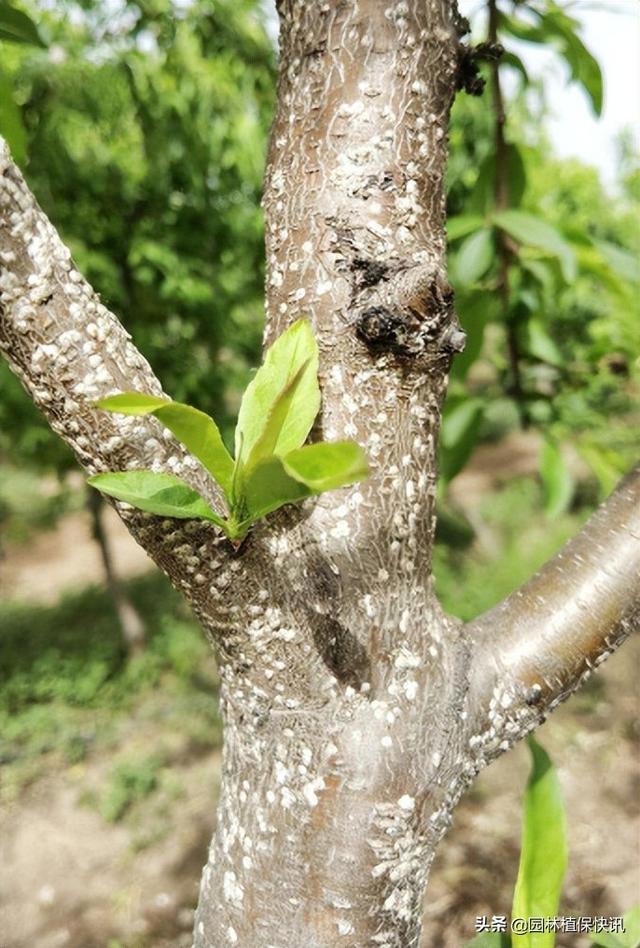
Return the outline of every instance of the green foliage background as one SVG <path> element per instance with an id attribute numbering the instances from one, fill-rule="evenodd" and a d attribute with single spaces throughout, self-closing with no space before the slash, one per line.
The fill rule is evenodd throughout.
<path id="1" fill-rule="evenodd" d="M 263 228 L 259 203 L 267 134 L 274 98 L 275 53 L 254 2 L 244 0 L 176 5 L 166 2 L 80 4 L 55 0 L 44 12 L 34 4 L 30 11 L 49 49 L 3 44 L 3 64 L 21 113 L 27 144 L 23 167 L 38 199 L 72 249 L 80 269 L 125 324 L 174 399 L 196 404 L 231 428 L 250 366 L 258 361 L 262 326 Z M 0 445 L 32 463 L 62 467 L 71 462 L 66 451 L 48 432 L 3 365 L 0 376 Z"/>

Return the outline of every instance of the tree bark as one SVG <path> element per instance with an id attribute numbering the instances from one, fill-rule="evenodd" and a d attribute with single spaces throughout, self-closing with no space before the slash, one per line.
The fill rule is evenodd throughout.
<path id="1" fill-rule="evenodd" d="M 188 599 L 215 645 L 220 667 L 225 744 L 219 821 L 202 881 L 194 938 L 195 948 L 300 948 L 383 946 L 409 948 L 419 944 L 424 887 L 434 852 L 461 794 L 479 768 L 533 728 L 637 622 L 638 526 L 631 520 L 639 479 L 629 480 L 570 548 L 501 607 L 467 627 L 441 613 L 431 577 L 438 426 L 451 356 L 463 343 L 445 273 L 444 190 L 448 114 L 457 83 L 459 43 L 457 10 L 452 0 L 359 0 L 355 3 L 282 0 L 278 108 L 271 137 L 265 193 L 267 240 L 267 341 L 301 315 L 311 319 L 321 353 L 322 414 L 313 437 L 355 439 L 366 448 L 373 472 L 367 483 L 286 509 L 254 528 L 238 552 L 209 524 L 168 521 L 115 504 L 130 530 Z M 216 491 L 203 470 L 154 419 L 124 418 L 94 411 L 92 400 L 126 388 L 159 393 L 159 384 L 124 332 L 83 281 L 4 150 L 0 155 L 0 345 L 32 396 L 89 471 L 150 467 L 179 473 L 217 504 Z"/>

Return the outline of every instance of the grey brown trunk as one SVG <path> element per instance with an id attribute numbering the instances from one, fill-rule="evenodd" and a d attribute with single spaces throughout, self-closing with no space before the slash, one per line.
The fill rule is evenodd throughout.
<path id="1" fill-rule="evenodd" d="M 225 728 L 224 773 L 217 828 L 203 876 L 194 937 L 195 948 L 330 948 L 417 948 L 428 869 L 461 792 L 478 771 L 532 728 L 639 624 L 640 470 L 631 474 L 575 540 L 520 591 L 468 627 L 444 616 L 434 595 L 431 573 L 438 429 L 450 360 L 463 343 L 445 270 L 444 180 L 449 110 L 456 87 L 460 39 L 455 0 L 282 0 L 279 92 L 266 177 L 268 341 L 301 315 L 311 319 L 321 353 L 322 412 L 313 437 L 356 439 L 370 456 L 372 475 L 365 483 L 287 509 L 255 527 L 237 551 L 209 523 L 167 520 L 115 504 L 130 531 L 191 604 L 218 652 Z M 158 395 L 160 384 L 125 332 L 84 281 L 0 140 L 0 346 L 31 396 L 89 472 L 146 468 L 173 472 L 218 504 L 217 489 L 197 462 L 154 418 L 128 418 L 94 410 L 94 400 L 129 388 Z"/>
<path id="2" fill-rule="evenodd" d="M 321 350 L 322 434 L 326 439 L 353 438 L 365 447 L 375 470 L 367 484 L 318 502 L 273 542 L 275 577 L 257 593 L 265 598 L 245 605 L 255 614 L 242 650 L 247 670 L 225 676 L 226 751 L 220 823 L 204 878 L 196 929 L 196 945 L 289 946 L 415 945 L 419 936 L 422 894 L 433 853 L 461 784 L 460 748 L 452 737 L 465 696 L 468 650 L 458 627 L 443 617 L 433 595 L 430 567 L 434 522 L 435 454 L 441 404 L 451 355 L 462 343 L 445 274 L 444 177 L 448 115 L 454 91 L 458 41 L 451 3 L 281 3 L 281 59 L 278 107 L 271 138 L 266 190 L 268 338 L 272 338 L 301 314 L 311 317 Z M 256 717 L 247 716 L 247 691 L 256 694 Z"/>

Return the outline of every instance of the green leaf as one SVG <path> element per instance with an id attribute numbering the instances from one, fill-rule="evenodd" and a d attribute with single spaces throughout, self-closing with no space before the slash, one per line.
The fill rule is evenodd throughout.
<path id="1" fill-rule="evenodd" d="M 146 471 L 128 471 L 99 474 L 89 478 L 88 483 L 105 494 L 147 512 L 166 517 L 185 519 L 199 518 L 209 520 L 224 528 L 226 523 L 217 515 L 199 494 L 179 478 L 171 475 Z"/>
<path id="2" fill-rule="evenodd" d="M 467 549 L 476 537 L 476 532 L 464 513 L 460 510 L 447 506 L 445 499 L 438 500 L 438 510 L 436 526 L 436 542 L 443 544 L 452 549 L 457 550 Z"/>
<path id="3" fill-rule="evenodd" d="M 536 290 L 533 286 L 524 285 L 519 289 L 514 291 L 514 301 L 511 308 L 518 310 L 528 313 L 523 317 L 526 321 L 529 317 L 528 314 L 537 312 L 541 307 L 540 299 Z"/>
<path id="4" fill-rule="evenodd" d="M 153 413 L 185 446 L 189 452 L 195 456 L 212 475 L 224 491 L 226 498 L 230 503 L 234 466 L 234 462 L 223 442 L 219 429 L 211 417 L 192 407 L 175 402 L 157 409 Z"/>
<path id="5" fill-rule="evenodd" d="M 629 278 L 621 276 L 617 266 L 613 266 L 606 260 L 602 251 L 593 246 L 577 246 L 576 250 L 579 267 L 582 272 L 593 275 L 601 286 L 617 296 L 624 295 L 629 291 Z"/>
<path id="6" fill-rule="evenodd" d="M 367 477 L 369 472 L 367 461 L 362 449 L 352 441 L 307 445 L 293 451 L 283 457 L 272 456 L 262 460 L 248 471 L 243 487 L 242 500 L 249 520 L 253 521 L 286 504 L 296 502 L 309 496 L 352 484 Z"/>
<path id="7" fill-rule="evenodd" d="M 440 446 L 439 464 L 441 477 L 449 483 L 460 471 L 464 467 L 474 448 L 478 437 L 480 420 L 484 409 L 484 404 L 480 398 L 465 398 L 460 401 L 446 403 L 443 415 L 443 425 Z"/>
<path id="8" fill-rule="evenodd" d="M 486 215 L 491 214 L 495 208 L 496 188 L 496 165 L 494 152 L 489 152 L 480 165 L 476 182 L 467 205 L 472 210 L 482 215 L 482 223 L 487 226 Z M 516 207 L 520 205 L 523 196 L 526 183 L 526 173 L 521 153 L 518 147 L 512 143 L 506 143 L 506 176 L 507 199 L 509 207 Z"/>
<path id="9" fill-rule="evenodd" d="M 576 274 L 576 258 L 573 250 L 556 229 L 541 219 L 531 213 L 515 210 L 504 210 L 495 214 L 493 218 L 494 223 L 520 243 L 525 245 L 539 248 L 558 258 L 565 278 L 568 282 L 574 279 Z"/>
<path id="10" fill-rule="evenodd" d="M 595 115 L 599 117 L 602 115 L 604 95 L 603 80 L 600 65 L 578 36 L 574 34 L 571 37 L 567 36 L 567 45 L 564 54 L 571 71 L 572 79 L 582 85 L 591 103 Z"/>
<path id="11" fill-rule="evenodd" d="M 449 217 L 446 223 L 448 239 L 451 242 L 478 230 L 482 227 L 484 220 L 480 215 L 459 215 L 457 216 Z"/>
<path id="12" fill-rule="evenodd" d="M 500 59 L 500 66 L 504 65 L 512 67 L 521 76 L 524 86 L 528 86 L 530 82 L 528 73 L 521 58 L 512 52 L 510 51 L 504 51 Z"/>
<path id="13" fill-rule="evenodd" d="M 139 392 L 130 391 L 121 393 L 98 400 L 94 403 L 96 407 L 112 412 L 129 415 L 143 415 L 151 413 L 158 408 L 163 407 L 170 403 L 170 398 L 154 396 Z"/>
<path id="14" fill-rule="evenodd" d="M 505 933 L 491 932 L 486 932 L 478 935 L 469 942 L 466 943 L 465 948 L 511 948 L 511 940 L 509 935 Z"/>
<path id="15" fill-rule="evenodd" d="M 462 328 L 466 334 L 466 342 L 464 351 L 456 356 L 452 366 L 450 374 L 452 379 L 464 380 L 471 367 L 482 351 L 486 324 L 492 319 L 497 318 L 495 293 L 476 291 L 471 294 L 462 295 L 457 302 L 457 307 Z"/>
<path id="16" fill-rule="evenodd" d="M 564 362 L 562 354 L 541 320 L 537 318 L 528 318 L 526 326 L 526 332 L 527 338 L 526 343 L 527 351 L 536 358 L 551 365 L 562 366 Z"/>
<path id="17" fill-rule="evenodd" d="M 228 501 L 231 502 L 231 491 L 233 476 L 234 462 L 223 443 L 218 427 L 210 416 L 190 406 L 157 397 L 129 391 L 96 402 L 97 406 L 105 410 L 132 415 L 141 415 L 152 414 L 173 433 L 178 440 L 195 456 L 212 475 L 222 488 Z"/>
<path id="18" fill-rule="evenodd" d="M 309 362 L 305 361 L 299 368 L 296 373 L 288 382 L 275 399 L 267 416 L 263 421 L 262 433 L 248 452 L 240 452 L 244 455 L 242 460 L 238 457 L 238 465 L 241 471 L 245 468 L 249 470 L 257 463 L 275 454 L 280 454 L 277 450 L 280 440 L 283 426 L 290 415 L 292 407 L 296 399 L 298 389 L 304 378 Z"/>
<path id="19" fill-rule="evenodd" d="M 465 239 L 457 253 L 455 260 L 455 272 L 454 281 L 465 286 L 473 284 L 483 276 L 492 264 L 495 254 L 495 248 L 492 229 L 482 228 Z"/>
<path id="20" fill-rule="evenodd" d="M 544 33 L 540 26 L 528 23 L 506 14 L 502 12 L 498 12 L 498 21 L 499 29 L 509 33 L 512 36 L 523 41 L 538 44 L 547 44 L 548 38 Z"/>
<path id="21" fill-rule="evenodd" d="M 635 283 L 640 282 L 640 265 L 637 256 L 618 246 L 609 242 L 604 241 L 594 240 L 593 242 L 602 255 L 608 265 L 616 274 L 624 279 Z"/>
<path id="22" fill-rule="evenodd" d="M 603 98 L 603 83 L 600 67 L 577 33 L 580 25 L 578 21 L 568 16 L 557 4 L 549 2 L 547 11 L 541 12 L 529 8 L 530 12 L 537 17 L 538 23 L 530 24 L 511 16 L 499 14 L 499 27 L 515 37 L 526 42 L 545 45 L 554 44 L 569 66 L 572 80 L 582 85 L 589 98 L 595 114 L 599 116 L 602 112 Z"/>
<path id="23" fill-rule="evenodd" d="M 495 183 L 496 175 L 494 154 L 490 151 L 480 164 L 475 184 L 472 189 L 469 199 L 466 203 L 466 207 L 472 212 L 473 216 L 482 215 L 482 224 L 486 226 L 486 217 L 495 207 Z"/>
<path id="24" fill-rule="evenodd" d="M 523 157 L 520 148 L 513 143 L 507 143 L 506 148 L 506 156 L 508 199 L 510 207 L 519 207 L 526 188 L 526 171 Z"/>
<path id="25" fill-rule="evenodd" d="M 273 442 L 273 453 L 281 455 L 302 446 L 320 409 L 320 392 L 317 379 L 318 359 L 317 345 L 309 322 L 301 318 L 281 335 L 267 351 L 264 362 L 245 391 L 240 408 L 235 439 L 237 459 L 247 459 L 262 436 Z M 282 417 L 273 418 L 277 402 L 286 398 L 286 411 Z M 265 430 L 270 424 L 272 429 L 267 434 Z M 293 390 L 289 387 L 297 377 Z"/>
<path id="26" fill-rule="evenodd" d="M 532 768 L 525 794 L 521 851 L 519 870 L 513 899 L 512 918 L 553 917 L 557 914 L 562 885 L 566 869 L 567 857 L 564 805 L 559 780 L 548 756 L 542 747 L 530 735 L 528 743 L 532 758 Z M 512 934 L 512 948 L 553 948 L 555 941 L 555 932 L 536 933 L 530 932 L 522 935 Z"/>
<path id="27" fill-rule="evenodd" d="M 28 15 L 12 6 L 5 0 L 0 0 L 0 40 L 4 40 L 46 48 L 46 45 L 42 39 L 34 22 Z"/>
<path id="28" fill-rule="evenodd" d="M 640 948 L 640 904 L 630 909 L 624 916 L 624 922 L 625 932 L 622 938 L 625 948 Z"/>
<path id="29" fill-rule="evenodd" d="M 601 497 L 604 498 L 610 494 L 623 475 L 624 471 L 620 454 L 616 451 L 598 444 L 585 442 L 579 446 L 580 453 L 591 469 L 599 483 Z"/>
<path id="30" fill-rule="evenodd" d="M 592 933 L 592 944 L 596 946 L 601 946 L 601 948 L 625 948 L 625 943 L 620 940 L 620 937 L 616 934 L 604 932 Z"/>
<path id="31" fill-rule="evenodd" d="M 568 16 L 556 3 L 549 3 L 550 9 L 543 13 L 538 13 L 544 31 L 555 38 L 561 53 L 569 66 L 572 81 L 579 83 L 585 91 L 597 116 L 601 116 L 603 104 L 603 81 L 600 66 L 578 35 L 579 22 Z"/>
<path id="32" fill-rule="evenodd" d="M 523 269 L 529 272 L 543 289 L 545 293 L 550 294 L 555 290 L 555 285 L 554 274 L 548 263 L 538 259 L 528 259 L 526 258 L 521 261 Z"/>
<path id="33" fill-rule="evenodd" d="M 243 485 L 242 501 L 244 505 L 244 513 L 239 514 L 241 521 L 244 517 L 250 523 L 286 504 L 297 502 L 311 495 L 312 491 L 304 484 L 290 476 L 285 469 L 282 459 L 273 455 L 259 463 L 248 473 Z"/>
<path id="34" fill-rule="evenodd" d="M 640 948 L 640 905 L 636 905 L 625 914 L 623 919 L 623 923 L 625 931 L 620 933 L 591 932 L 592 944 L 604 948 Z"/>
<path id="35" fill-rule="evenodd" d="M 601 948 L 625 948 L 624 944 L 617 935 L 611 933 L 601 932 L 603 933 L 592 934 L 592 944 L 596 946 L 601 946 Z"/>
<path id="36" fill-rule="evenodd" d="M 545 513 L 550 517 L 556 517 L 567 509 L 573 494 L 573 480 L 561 452 L 555 442 L 548 438 L 544 442 L 541 454 L 539 469 L 543 485 Z"/>
<path id="37" fill-rule="evenodd" d="M 306 486 L 316 494 L 349 485 L 366 478 L 369 472 L 367 459 L 361 447 L 353 442 L 346 441 L 329 443 L 325 442 L 304 446 L 283 456 L 283 465 L 289 475 Z"/>
<path id="38" fill-rule="evenodd" d="M 5 138 L 14 159 L 18 164 L 22 164 L 26 157 L 26 149 L 27 137 L 21 113 L 13 98 L 11 85 L 7 78 L 0 69 L 0 135 Z"/>

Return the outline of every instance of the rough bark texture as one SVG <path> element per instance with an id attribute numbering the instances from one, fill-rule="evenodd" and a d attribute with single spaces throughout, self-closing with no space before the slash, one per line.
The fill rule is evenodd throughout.
<path id="1" fill-rule="evenodd" d="M 209 524 L 168 521 L 118 506 L 131 531 L 190 602 L 215 644 L 220 665 L 225 736 L 224 769 L 218 825 L 203 878 L 194 936 L 196 948 L 311 948 L 381 946 L 409 948 L 419 943 L 423 894 L 429 867 L 457 799 L 479 768 L 530 730 L 637 621 L 638 525 L 633 513 L 640 478 L 630 479 L 584 534 L 521 592 L 469 628 L 443 615 L 434 594 L 431 576 L 437 433 L 450 357 L 462 342 L 445 273 L 444 189 L 447 120 L 457 80 L 459 46 L 454 5 L 448 0 L 321 2 L 283 0 L 279 96 L 267 171 L 268 340 L 302 314 L 311 318 L 320 348 L 323 410 L 315 435 L 354 438 L 366 448 L 374 471 L 366 483 L 286 510 L 255 528 L 237 552 Z M 91 400 L 125 388 L 159 393 L 159 384 L 122 329 L 74 269 L 67 252 L 35 203 L 5 149 L 0 155 L 0 344 L 28 390 L 89 471 L 150 467 L 179 473 L 216 502 L 215 490 L 200 467 L 154 419 L 124 418 L 93 411 Z"/>

